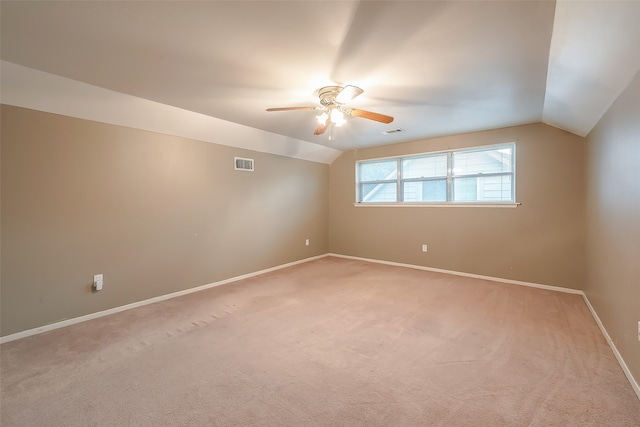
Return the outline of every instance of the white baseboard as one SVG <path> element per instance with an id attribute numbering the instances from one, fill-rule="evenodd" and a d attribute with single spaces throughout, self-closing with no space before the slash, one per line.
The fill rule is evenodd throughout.
<path id="1" fill-rule="evenodd" d="M 582 291 L 574 289 L 534 283 L 481 275 L 448 270 L 429 267 L 410 264 L 399 263 L 395 262 L 372 259 L 329 253 L 330 256 L 363 261 L 382 264 L 396 266 L 441 273 L 449 274 L 466 277 L 499 282 L 517 285 L 537 288 L 567 293 L 583 295 Z"/>
<path id="2" fill-rule="evenodd" d="M 204 290 L 230 283 L 288 267 L 328 256 L 328 254 L 316 256 L 292 262 L 266 269 L 196 287 L 168 294 L 121 306 L 58 322 L 0 337 L 0 344 L 61 328 L 94 319 L 139 307 Z"/>
<path id="3" fill-rule="evenodd" d="M 591 304 L 586 294 L 582 293 L 583 298 L 592 315 L 606 340 L 613 352 L 613 353 L 635 392 L 639 400 L 640 398 L 640 387 L 638 383 L 633 376 L 610 336 L 598 316 L 594 308 Z"/>

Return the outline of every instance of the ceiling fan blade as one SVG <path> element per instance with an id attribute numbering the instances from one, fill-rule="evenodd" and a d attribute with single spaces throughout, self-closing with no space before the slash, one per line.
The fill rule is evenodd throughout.
<path id="1" fill-rule="evenodd" d="M 339 104 L 344 104 L 352 100 L 358 96 L 363 93 L 363 89 L 355 86 L 350 85 L 346 85 L 339 93 L 335 98 L 336 102 L 341 103 Z"/>
<path id="2" fill-rule="evenodd" d="M 376 121 L 387 124 L 392 122 L 395 119 L 391 116 L 385 115 L 377 113 L 364 110 L 356 109 L 352 109 L 348 111 L 348 114 L 352 116 L 364 118 Z"/>
<path id="3" fill-rule="evenodd" d="M 274 111 L 284 111 L 305 110 L 314 110 L 318 108 L 314 106 L 308 106 L 306 107 L 285 107 L 269 108 L 265 110 L 270 112 Z"/>
<path id="4" fill-rule="evenodd" d="M 314 132 L 314 135 L 320 135 L 324 134 L 328 126 L 329 120 L 330 119 L 327 119 L 324 124 L 318 124 Z"/>

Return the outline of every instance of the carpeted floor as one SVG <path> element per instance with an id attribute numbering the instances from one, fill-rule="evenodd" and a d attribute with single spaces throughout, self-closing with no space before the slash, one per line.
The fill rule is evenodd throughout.
<path id="1" fill-rule="evenodd" d="M 5 426 L 525 426 L 640 426 L 640 403 L 579 294 L 575 295 L 351 260 L 327 257 L 253 278 L 1 345 L 1 425 Z"/>

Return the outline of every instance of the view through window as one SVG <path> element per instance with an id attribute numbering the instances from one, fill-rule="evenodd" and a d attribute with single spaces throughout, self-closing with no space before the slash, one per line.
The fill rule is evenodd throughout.
<path id="1" fill-rule="evenodd" d="M 500 145 L 417 155 L 361 161 L 356 163 L 357 203 L 369 203 L 373 204 L 392 203 L 515 203 L 515 144 Z"/>

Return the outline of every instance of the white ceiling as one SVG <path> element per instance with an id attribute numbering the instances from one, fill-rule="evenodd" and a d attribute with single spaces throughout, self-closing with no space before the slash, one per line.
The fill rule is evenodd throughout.
<path id="1" fill-rule="evenodd" d="M 1 1 L 1 57 L 3 61 L 3 101 L 18 98 L 30 84 L 18 81 L 36 70 L 119 93 L 149 101 L 216 121 L 241 125 L 243 129 L 266 131 L 272 144 L 299 144 L 337 150 L 345 150 L 537 122 L 544 122 L 583 136 L 587 134 L 640 69 L 640 1 L 405 1 L 229 1 L 19 2 Z M 316 113 L 312 111 L 265 112 L 268 107 L 317 105 L 317 88 L 331 84 L 353 84 L 366 90 L 350 106 L 394 116 L 396 121 L 387 125 L 356 117 L 321 136 L 313 136 Z M 387 136 L 382 132 L 398 128 L 404 131 Z"/>

